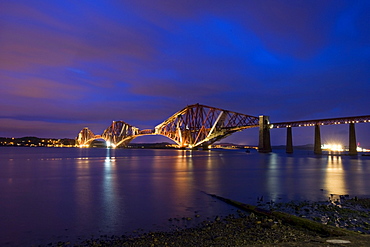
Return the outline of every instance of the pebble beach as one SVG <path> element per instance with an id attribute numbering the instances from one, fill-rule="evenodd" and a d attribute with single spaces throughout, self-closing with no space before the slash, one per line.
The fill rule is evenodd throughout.
<path id="1" fill-rule="evenodd" d="M 349 230 L 349 234 L 337 235 L 325 234 L 288 223 L 278 217 L 255 214 L 238 209 L 235 214 L 231 214 L 225 217 L 216 216 L 210 220 L 204 221 L 196 227 L 177 229 L 165 232 L 161 231 L 119 236 L 113 235 L 104 235 L 81 241 L 77 243 L 67 242 L 50 243 L 49 246 L 370 246 L 370 199 L 345 196 L 337 196 L 323 202 L 295 201 L 284 203 L 258 202 L 258 207 L 269 212 L 283 212 L 323 224 Z"/>

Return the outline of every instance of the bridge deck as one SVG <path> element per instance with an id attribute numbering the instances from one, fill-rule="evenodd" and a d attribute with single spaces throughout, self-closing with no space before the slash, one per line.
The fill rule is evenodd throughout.
<path id="1" fill-rule="evenodd" d="M 332 125 L 339 124 L 360 123 L 370 123 L 370 115 L 365 115 L 367 116 L 357 116 L 351 117 L 333 118 L 323 119 L 309 120 L 297 121 L 287 122 L 271 123 L 271 128 L 276 128 L 297 127 L 301 127 L 319 125 Z"/>

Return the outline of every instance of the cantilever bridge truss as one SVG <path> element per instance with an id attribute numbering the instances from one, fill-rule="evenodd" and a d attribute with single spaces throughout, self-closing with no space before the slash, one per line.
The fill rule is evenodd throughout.
<path id="1" fill-rule="evenodd" d="M 120 144 L 126 145 L 132 140 L 139 135 L 139 129 L 122 121 L 113 121 L 112 125 L 107 128 L 100 137 L 105 140 L 108 144 L 108 146 L 117 146 L 122 145 Z"/>
<path id="2" fill-rule="evenodd" d="M 208 145 L 213 143 L 232 134 L 233 133 L 244 129 L 258 126 L 258 117 L 238 113 L 212 107 L 197 104 L 186 107 L 155 127 L 155 133 L 157 134 L 166 136 L 175 142 L 181 147 L 196 147 L 202 145 Z"/>
<path id="3" fill-rule="evenodd" d="M 94 134 L 91 130 L 86 127 L 87 128 L 83 128 L 79 133 L 76 139 L 77 145 L 81 147 L 86 147 L 94 140 L 100 138 Z"/>
<path id="4" fill-rule="evenodd" d="M 167 137 L 174 141 L 180 148 L 195 148 L 201 146 L 207 146 L 238 131 L 259 126 L 259 118 L 257 117 L 234 112 L 221 109 L 198 104 L 188 106 L 174 114 L 166 120 L 152 129 L 141 130 L 122 121 L 115 121 L 104 131 L 102 135 L 94 135 L 88 128 L 84 128 L 79 134 L 76 140 L 78 146 L 88 146 L 91 141 L 101 138 L 105 140 L 109 146 L 115 147 L 120 146 L 125 146 L 136 137 L 144 135 L 162 135 Z"/>

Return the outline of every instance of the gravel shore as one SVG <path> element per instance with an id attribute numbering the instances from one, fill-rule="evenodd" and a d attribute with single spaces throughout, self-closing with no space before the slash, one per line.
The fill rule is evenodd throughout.
<path id="1" fill-rule="evenodd" d="M 238 210 L 236 214 L 222 218 L 217 216 L 214 220 L 202 222 L 199 226 L 185 229 L 179 229 L 167 232 L 151 232 L 136 236 L 130 236 L 126 235 L 118 236 L 109 236 L 105 235 L 98 238 L 87 239 L 79 243 L 62 242 L 51 244 L 54 246 L 370 246 L 369 227 L 368 227 L 370 216 L 370 199 L 364 199 L 341 197 L 337 197 L 340 199 L 330 200 L 326 202 L 292 202 L 275 204 L 270 202 L 266 203 L 259 202 L 259 207 L 267 209 L 285 212 L 325 224 L 331 225 L 355 231 L 356 233 L 343 236 L 326 236 L 314 231 L 308 230 L 303 227 L 293 226 L 275 217 L 262 216 Z"/>
<path id="2" fill-rule="evenodd" d="M 328 201 L 318 202 L 303 201 L 299 202 L 260 204 L 259 206 L 266 209 L 276 211 L 284 212 L 304 218 L 306 218 L 324 224 L 342 228 L 361 233 L 370 234 L 370 198 L 356 198 L 358 197 L 351 198 L 347 195 L 336 196 L 332 194 Z"/>

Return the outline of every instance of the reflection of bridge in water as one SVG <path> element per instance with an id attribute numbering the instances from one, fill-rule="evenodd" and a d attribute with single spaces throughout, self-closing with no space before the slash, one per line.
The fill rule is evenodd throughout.
<path id="1" fill-rule="evenodd" d="M 100 139 L 104 139 L 109 147 L 127 146 L 130 141 L 140 136 L 149 135 L 159 135 L 166 136 L 177 144 L 179 148 L 196 148 L 200 147 L 207 149 L 209 145 L 230 135 L 236 132 L 249 128 L 259 127 L 259 152 L 271 152 L 270 135 L 270 129 L 275 128 L 287 128 L 287 142 L 286 149 L 287 153 L 293 152 L 292 131 L 291 127 L 300 127 L 315 126 L 315 135 L 314 150 L 317 155 L 321 153 L 320 125 L 349 124 L 349 154 L 357 154 L 355 127 L 355 123 L 370 123 L 370 116 L 349 117 L 325 119 L 298 121 L 290 122 L 270 123 L 268 116 L 261 116 L 257 117 L 243 114 L 221 109 L 198 104 L 194 104 L 186 107 L 173 115 L 153 129 L 147 129 L 141 130 L 123 121 L 115 121 L 100 135 L 95 135 L 90 129 L 85 128 L 80 131 L 76 140 L 77 145 L 81 147 L 88 147 L 93 140 Z"/>

